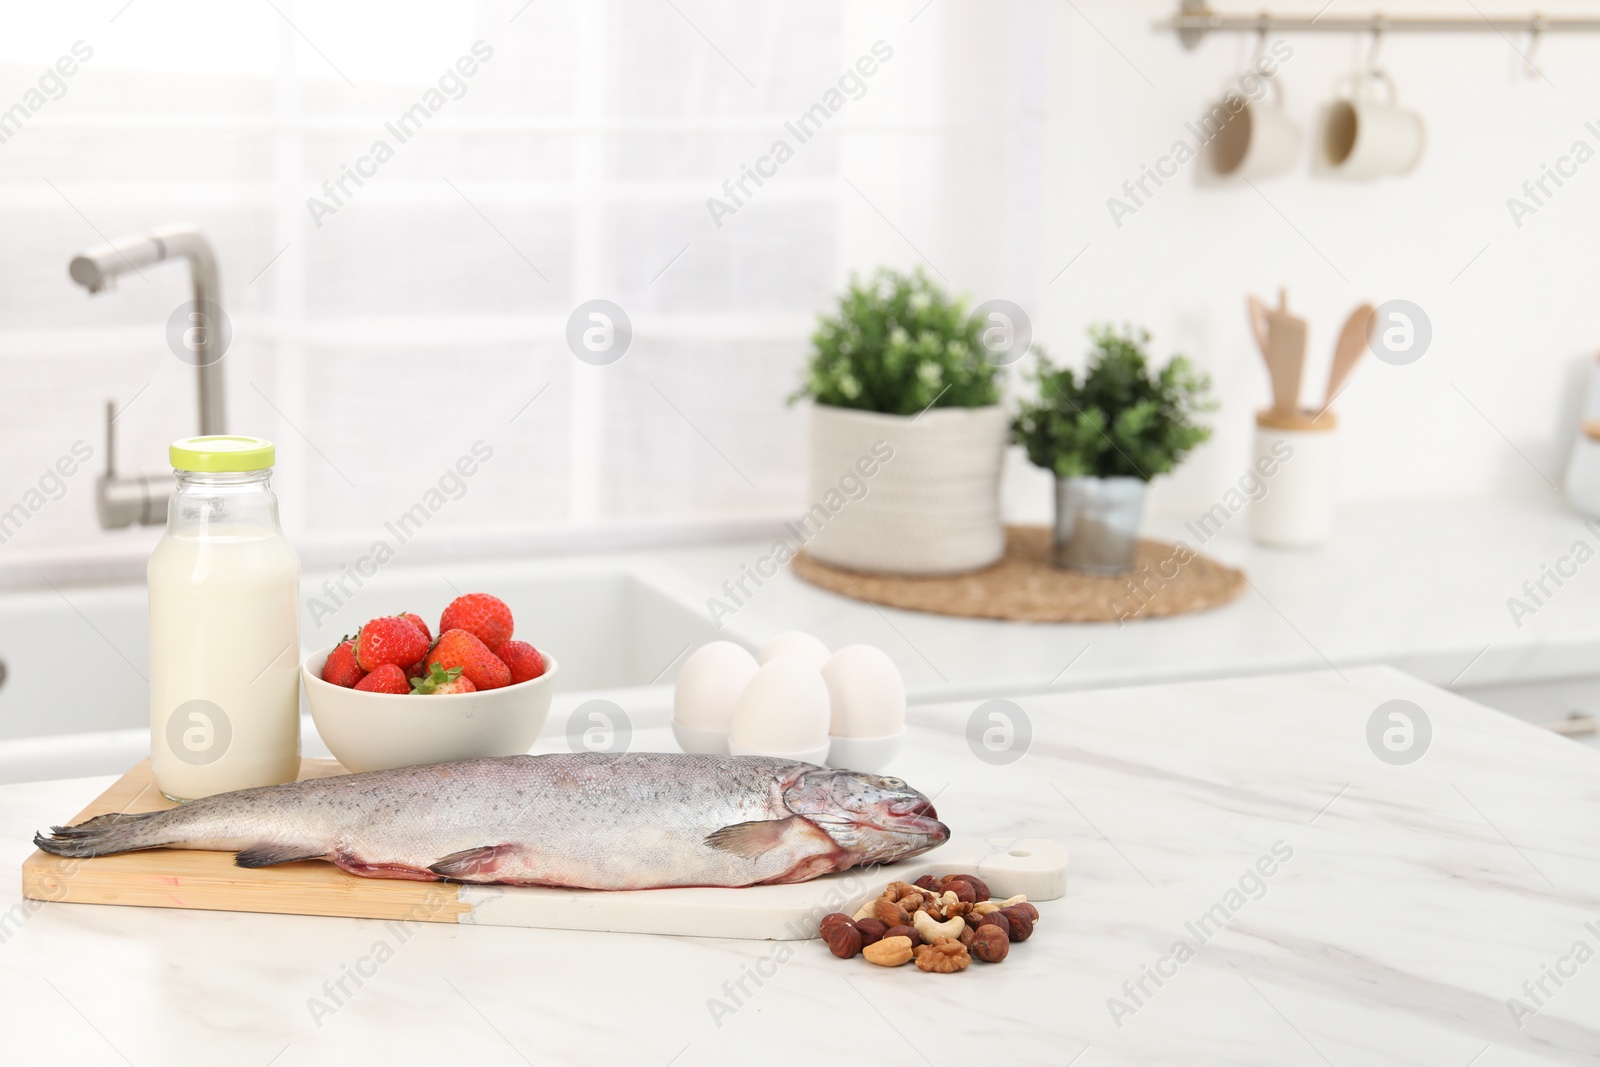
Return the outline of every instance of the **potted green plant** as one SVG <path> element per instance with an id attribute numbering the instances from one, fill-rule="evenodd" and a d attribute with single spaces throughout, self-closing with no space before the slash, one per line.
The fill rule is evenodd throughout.
<path id="1" fill-rule="evenodd" d="M 792 399 L 810 398 L 809 508 L 792 528 L 817 560 L 853 570 L 908 574 L 954 573 L 981 568 L 998 560 L 1005 550 L 998 487 L 1009 421 L 1000 403 L 996 367 L 989 362 L 980 335 L 984 325 L 920 271 L 908 274 L 882 269 L 866 280 L 853 277 L 835 312 L 820 316 L 802 386 Z"/>
<path id="2" fill-rule="evenodd" d="M 1032 374 L 1037 396 L 1022 403 L 1013 424 L 1013 439 L 1024 447 L 1032 464 L 1053 472 L 1057 480 L 1053 561 L 1056 565 L 1097 574 L 1117 574 L 1132 568 L 1145 487 L 1154 477 L 1172 470 L 1187 453 L 1210 436 L 1210 429 L 1197 421 L 1198 415 L 1217 406 L 1209 397 L 1210 381 L 1180 354 L 1155 371 L 1146 353 L 1150 338 L 1148 332 L 1097 327 L 1089 331 L 1094 346 L 1082 378 L 1070 368 L 1056 368 L 1042 352 Z"/>

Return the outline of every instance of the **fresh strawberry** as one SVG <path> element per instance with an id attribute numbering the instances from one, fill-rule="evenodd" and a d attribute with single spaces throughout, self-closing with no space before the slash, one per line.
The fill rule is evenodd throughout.
<path id="1" fill-rule="evenodd" d="M 361 668 L 370 671 L 383 664 L 391 664 L 402 667 L 416 662 L 426 654 L 429 641 L 411 622 L 399 617 L 391 616 L 371 620 L 362 627 L 356 638 L 356 658 Z"/>
<path id="2" fill-rule="evenodd" d="M 431 643 L 432 639 L 432 635 L 425 621 L 418 614 L 406 612 L 401 614 L 397 617 L 405 619 L 413 624 L 424 636 Z"/>
<path id="3" fill-rule="evenodd" d="M 429 695 L 472 692 L 477 689 L 470 680 L 462 674 L 462 668 L 458 667 L 444 668 L 435 664 L 428 675 L 412 680 L 411 685 L 416 695 Z"/>
<path id="4" fill-rule="evenodd" d="M 427 652 L 426 661 L 431 670 L 439 665 L 445 668 L 460 667 L 463 675 L 479 690 L 499 688 L 511 683 L 511 670 L 473 634 L 462 629 L 449 629 L 442 633 L 432 649 Z"/>
<path id="5" fill-rule="evenodd" d="M 465 630 L 478 638 L 493 653 L 513 635 L 513 618 L 509 607 L 499 599 L 486 593 L 470 593 L 459 597 L 450 603 L 441 615 L 439 627 L 441 635 L 451 629 Z"/>
<path id="6" fill-rule="evenodd" d="M 365 674 L 357 662 L 353 641 L 346 635 L 328 656 L 323 667 L 321 676 L 323 680 L 342 687 L 351 688 L 361 681 Z"/>
<path id="7" fill-rule="evenodd" d="M 500 648 L 497 654 L 510 670 L 511 683 L 515 684 L 542 676 L 546 669 L 546 664 L 543 657 L 535 647 L 526 642 L 518 640 L 507 640 Z"/>
<path id="8" fill-rule="evenodd" d="M 394 664 L 385 663 L 378 666 L 353 687 L 357 690 L 367 692 L 398 694 L 407 694 L 410 690 L 410 684 L 402 668 Z"/>

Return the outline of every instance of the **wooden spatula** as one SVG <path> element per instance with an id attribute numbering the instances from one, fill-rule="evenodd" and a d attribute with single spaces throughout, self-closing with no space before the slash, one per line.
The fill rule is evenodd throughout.
<path id="1" fill-rule="evenodd" d="M 1375 310 L 1371 304 L 1362 304 L 1353 310 L 1343 325 L 1335 349 L 1323 408 L 1330 405 L 1342 390 L 1350 374 L 1368 348 L 1369 335 Z"/>
<path id="2" fill-rule="evenodd" d="M 1279 305 L 1276 309 L 1267 308 L 1256 296 L 1247 297 L 1247 306 L 1253 330 L 1267 364 L 1273 393 L 1273 411 L 1286 416 L 1297 415 L 1306 347 L 1307 327 L 1306 321 L 1288 312 L 1286 290 L 1280 290 Z"/>

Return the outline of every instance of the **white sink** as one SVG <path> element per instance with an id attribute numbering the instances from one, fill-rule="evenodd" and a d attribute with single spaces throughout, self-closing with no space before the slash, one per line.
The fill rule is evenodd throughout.
<path id="1" fill-rule="evenodd" d="M 517 635 L 549 650 L 562 662 L 560 687 L 544 736 L 563 734 L 572 708 L 600 696 L 622 707 L 636 729 L 665 726 L 670 717 L 671 689 L 680 663 L 692 647 L 716 638 L 735 640 L 754 648 L 758 643 L 735 626 L 714 627 L 698 590 L 675 571 L 643 562 L 551 560 L 389 567 L 357 587 L 348 578 L 339 591 L 337 574 L 309 572 L 302 581 L 301 654 L 333 643 L 374 615 L 414 611 L 434 625 L 442 608 L 459 593 L 488 590 L 505 599 L 514 609 Z M 0 783 L 121 772 L 148 752 L 147 603 L 143 585 L 80 587 L 0 595 L 0 659 L 7 673 L 0 690 Z M 313 733 L 306 733 L 306 755 L 327 754 Z"/>

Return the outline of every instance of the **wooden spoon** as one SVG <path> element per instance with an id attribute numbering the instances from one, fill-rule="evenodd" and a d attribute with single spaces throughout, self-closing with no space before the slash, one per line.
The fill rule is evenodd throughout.
<path id="1" fill-rule="evenodd" d="M 1324 405 L 1325 410 L 1342 390 L 1350 374 L 1368 347 L 1369 334 L 1375 310 L 1371 304 L 1362 304 L 1353 310 L 1343 325 L 1335 349 Z"/>
<path id="2" fill-rule="evenodd" d="M 1269 309 L 1255 296 L 1247 296 L 1247 307 L 1253 331 L 1268 368 L 1273 394 L 1273 411 L 1285 416 L 1295 415 L 1298 410 L 1306 343 L 1307 325 L 1305 320 L 1288 313 L 1286 290 L 1280 290 L 1279 308 Z"/>

